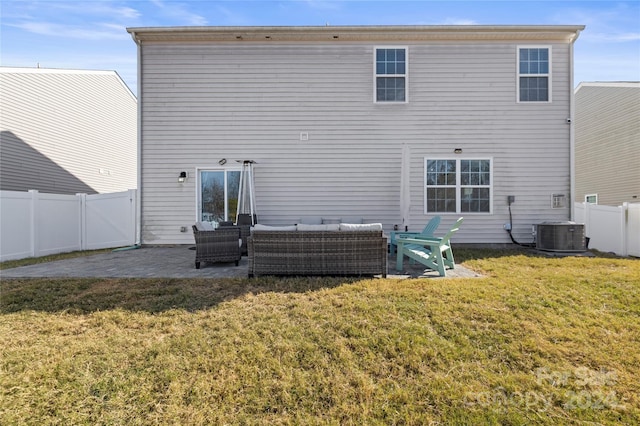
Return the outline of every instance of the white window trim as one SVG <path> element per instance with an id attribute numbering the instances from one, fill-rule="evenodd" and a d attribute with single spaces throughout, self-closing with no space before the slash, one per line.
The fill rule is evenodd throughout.
<path id="1" fill-rule="evenodd" d="M 217 165 L 219 166 L 203 167 L 196 167 L 196 186 L 195 191 L 196 207 L 195 218 L 196 222 L 200 220 L 200 215 L 202 210 L 201 175 L 202 172 L 228 172 L 236 171 L 241 172 L 241 165 L 235 165 L 223 166 Z M 225 212 L 225 216 L 228 217 L 230 212 L 228 210 L 228 195 L 225 189 L 225 197 L 224 203 L 227 209 Z M 225 181 L 224 183 L 226 189 L 227 186 L 227 174 L 225 173 Z"/>
<path id="2" fill-rule="evenodd" d="M 588 200 L 589 197 L 595 197 L 595 202 L 590 204 L 594 204 L 597 205 L 598 203 L 598 195 L 594 193 L 595 194 L 585 194 L 584 198 L 584 202 L 586 203 L 590 203 Z"/>
<path id="3" fill-rule="evenodd" d="M 480 215 L 493 215 L 493 210 L 494 176 L 493 170 L 494 166 L 494 157 L 478 156 L 468 156 L 462 157 L 454 156 L 430 156 L 423 158 L 423 210 L 425 215 L 435 214 L 442 215 L 458 215 L 462 214 L 475 216 Z M 456 212 L 431 212 L 427 210 L 427 161 L 430 160 L 456 160 Z M 489 196 L 489 212 L 461 212 L 461 190 L 462 186 L 459 171 L 460 173 L 459 160 L 488 160 L 490 163 L 490 175 Z M 483 188 L 486 186 L 475 186 L 471 185 L 470 187 L 479 187 Z M 465 187 L 469 187 L 469 185 L 464 185 Z"/>
<path id="4" fill-rule="evenodd" d="M 374 46 L 373 53 L 373 101 L 375 104 L 386 105 L 398 105 L 407 104 L 409 101 L 409 51 L 408 46 Z M 396 74 L 392 75 L 390 74 L 380 75 L 387 77 L 405 77 L 405 101 L 377 101 L 377 76 L 378 78 L 377 69 L 377 49 L 405 49 L 405 74 Z"/>
<path id="5" fill-rule="evenodd" d="M 566 195 L 561 193 L 555 193 L 551 195 L 551 208 L 554 209 L 563 209 L 567 207 L 568 200 L 567 199 Z"/>
<path id="6" fill-rule="evenodd" d="M 552 68 L 553 64 L 552 55 L 552 45 L 518 45 L 516 49 L 516 99 L 516 103 L 525 105 L 526 104 L 533 104 L 535 105 L 552 103 Z M 547 74 L 520 74 L 520 49 L 539 49 L 543 48 L 549 50 L 549 69 Z M 520 101 L 520 77 L 548 77 L 548 101 Z"/>

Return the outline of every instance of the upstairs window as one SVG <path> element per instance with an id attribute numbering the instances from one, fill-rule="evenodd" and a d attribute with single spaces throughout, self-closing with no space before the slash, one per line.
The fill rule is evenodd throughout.
<path id="1" fill-rule="evenodd" d="M 492 174 L 491 159 L 425 159 L 425 213 L 491 213 L 492 185 Z"/>
<path id="2" fill-rule="evenodd" d="M 406 102 L 407 72 L 407 48 L 375 48 L 375 102 Z"/>
<path id="3" fill-rule="evenodd" d="M 519 102 L 550 102 L 550 90 L 551 86 L 550 75 L 551 68 L 550 47 L 520 47 L 518 50 L 518 82 Z"/>

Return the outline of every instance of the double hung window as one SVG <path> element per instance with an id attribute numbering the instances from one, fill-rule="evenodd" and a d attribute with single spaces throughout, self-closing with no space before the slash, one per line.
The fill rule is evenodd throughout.
<path id="1" fill-rule="evenodd" d="M 550 47 L 520 47 L 518 50 L 518 84 L 519 102 L 550 102 L 551 84 L 550 78 L 551 68 Z"/>
<path id="2" fill-rule="evenodd" d="M 425 213 L 490 213 L 492 205 L 492 170 L 491 159 L 425 159 Z"/>
<path id="3" fill-rule="evenodd" d="M 407 88 L 407 48 L 375 48 L 375 102 L 406 102 L 407 98 L 406 90 Z"/>

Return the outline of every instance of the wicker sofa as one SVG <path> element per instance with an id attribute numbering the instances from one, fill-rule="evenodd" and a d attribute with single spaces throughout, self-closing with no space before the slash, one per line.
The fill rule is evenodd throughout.
<path id="1" fill-rule="evenodd" d="M 387 240 L 381 230 L 347 230 L 343 226 L 343 230 L 268 230 L 254 229 L 248 239 L 248 277 L 263 275 L 379 275 L 387 277 Z"/>

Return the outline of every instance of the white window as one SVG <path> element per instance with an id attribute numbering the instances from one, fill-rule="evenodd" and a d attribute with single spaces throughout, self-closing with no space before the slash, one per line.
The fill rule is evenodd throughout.
<path id="1" fill-rule="evenodd" d="M 552 200 L 551 204 L 552 208 L 565 208 L 566 204 L 566 198 L 565 194 L 552 194 Z"/>
<path id="2" fill-rule="evenodd" d="M 490 213 L 492 209 L 492 159 L 425 159 L 425 213 Z"/>
<path id="3" fill-rule="evenodd" d="M 518 47 L 518 102 L 551 102 L 551 46 L 539 47 Z"/>
<path id="4" fill-rule="evenodd" d="M 597 194 L 589 194 L 585 195 L 585 202 L 588 203 L 594 204 L 598 204 L 598 198 Z"/>
<path id="5" fill-rule="evenodd" d="M 375 102 L 390 102 L 403 103 L 407 101 L 407 49 L 394 47 L 375 48 L 375 64 L 374 68 L 375 80 L 375 86 L 374 90 L 375 96 Z"/>

